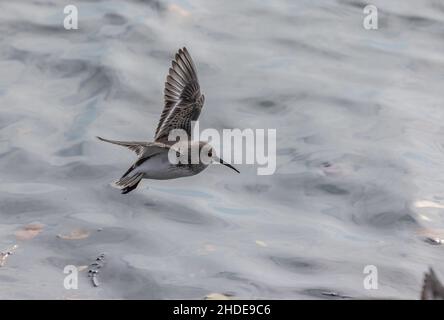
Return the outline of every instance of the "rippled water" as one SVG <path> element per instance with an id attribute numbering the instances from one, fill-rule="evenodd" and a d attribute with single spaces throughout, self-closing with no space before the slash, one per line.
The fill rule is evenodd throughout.
<path id="1" fill-rule="evenodd" d="M 183 298 L 200 299 L 211 293 L 229 294 L 239 298 L 336 298 L 325 294 L 331 292 L 354 298 L 418 298 L 423 273 L 429 265 L 444 276 L 444 248 L 425 239 L 444 237 L 444 125 L 443 85 L 444 75 L 444 5 L 441 0 L 372 1 L 379 9 L 379 29 L 369 31 L 362 28 L 364 2 L 356 1 L 149 1 L 76 1 L 79 11 L 79 30 L 66 31 L 63 27 L 65 1 L 29 0 L 0 2 L 0 251 L 19 245 L 0 270 L 0 298 L 161 298 Z M 278 171 L 272 176 L 257 176 L 255 166 L 240 165 L 241 176 L 222 166 L 213 166 L 195 177 L 166 181 L 144 181 L 136 191 L 124 196 L 109 185 L 134 161 L 134 155 L 124 149 L 96 141 L 95 135 L 124 140 L 151 140 L 162 108 L 163 83 L 173 54 L 185 44 L 196 62 L 206 102 L 200 121 L 200 128 L 277 128 Z M 64 265 L 87 266 L 102 252 L 107 259 L 99 275 L 100 287 L 93 287 L 84 267 L 79 270 L 79 290 L 64 290 Z M 375 265 L 378 269 L 379 290 L 364 290 L 364 266 Z"/>

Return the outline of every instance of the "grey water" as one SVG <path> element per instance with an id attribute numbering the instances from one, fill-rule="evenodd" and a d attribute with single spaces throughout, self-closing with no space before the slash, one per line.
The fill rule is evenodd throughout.
<path id="1" fill-rule="evenodd" d="M 78 8 L 78 30 L 66 30 L 63 25 L 65 1 L 46 0 L 0 1 L 0 252 L 16 247 L 0 268 L 0 299 L 202 299 L 213 292 L 240 299 L 325 299 L 362 298 L 419 299 L 423 274 L 430 265 L 442 279 L 444 275 L 444 248 L 438 243 L 444 236 L 444 13 L 442 0 L 416 0 L 371 1 L 378 9 L 378 30 L 366 30 L 363 26 L 365 2 L 352 0 L 278 1 L 149 0 L 145 1 L 72 1 Z M 200 119 L 200 128 L 277 129 L 277 169 L 273 175 L 257 175 L 257 165 L 239 165 L 240 175 L 223 166 L 215 165 L 194 177 L 165 181 L 144 180 L 136 190 L 124 196 L 111 186 L 135 160 L 135 155 L 125 149 L 98 141 L 95 136 L 124 140 L 152 140 L 163 104 L 163 84 L 175 51 L 186 45 L 197 66 L 201 89 L 207 98 Z M 78 266 L 78 289 L 65 290 L 64 285 L 66 265 Z M 99 287 L 93 286 L 87 268 L 101 254 L 106 256 L 98 275 Z M 365 266 L 376 266 L 378 289 L 365 288 Z"/>

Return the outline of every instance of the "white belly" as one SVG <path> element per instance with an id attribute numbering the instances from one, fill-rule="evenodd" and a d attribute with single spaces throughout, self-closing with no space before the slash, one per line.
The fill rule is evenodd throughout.
<path id="1" fill-rule="evenodd" d="M 168 153 L 161 153 L 150 158 L 144 162 L 132 172 L 134 173 L 143 173 L 145 179 L 151 179 L 162 180 L 171 179 L 190 176 L 196 174 L 185 167 L 178 167 L 170 162 L 168 158 Z"/>

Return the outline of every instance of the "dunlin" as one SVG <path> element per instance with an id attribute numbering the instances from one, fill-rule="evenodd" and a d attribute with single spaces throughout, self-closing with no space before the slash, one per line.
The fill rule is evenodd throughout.
<path id="1" fill-rule="evenodd" d="M 191 121 L 197 121 L 204 103 L 204 95 L 201 94 L 195 65 L 185 46 L 175 56 L 166 79 L 164 91 L 164 107 L 155 133 L 154 142 L 117 141 L 96 137 L 100 140 L 126 147 L 135 152 L 139 156 L 137 160 L 115 184 L 125 194 L 135 189 L 142 179 L 151 179 L 164 180 L 195 175 L 203 171 L 209 165 L 209 161 L 203 161 L 200 157 L 196 163 L 189 161 L 174 163 L 170 161 L 168 154 L 171 148 L 177 148 L 176 141 L 168 141 L 170 130 L 179 129 L 185 130 L 189 140 L 191 136 Z M 198 155 L 204 153 L 211 160 L 222 164 L 240 173 L 237 169 L 216 156 L 214 149 L 206 142 L 185 140 L 188 155 L 192 154 L 193 150 L 198 150 Z M 179 149 L 174 149 L 180 157 Z"/>

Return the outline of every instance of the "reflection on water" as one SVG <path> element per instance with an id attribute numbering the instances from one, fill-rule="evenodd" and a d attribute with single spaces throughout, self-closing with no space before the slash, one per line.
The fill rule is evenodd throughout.
<path id="1" fill-rule="evenodd" d="M 182 298 L 201 299 L 213 293 L 242 298 L 307 298 L 336 299 L 363 297 L 419 298 L 422 274 L 430 264 L 438 272 L 444 272 L 444 260 L 438 240 L 444 237 L 442 165 L 444 161 L 442 104 L 444 7 L 440 1 L 373 1 L 380 11 L 379 30 L 367 31 L 362 26 L 364 4 L 358 1 L 244 1 L 240 2 L 192 1 L 78 1 L 79 30 L 63 30 L 63 5 L 59 0 L 4 2 L 0 14 L 0 160 L 0 251 L 19 245 L 0 270 L 1 298 Z M 271 176 L 257 176 L 255 166 L 241 166 L 241 175 L 230 174 L 220 166 L 213 166 L 198 176 L 170 181 L 144 181 L 136 191 L 124 197 L 109 184 L 123 173 L 134 158 L 131 152 L 95 141 L 96 135 L 125 140 L 151 139 L 161 110 L 163 84 L 173 53 L 185 44 L 196 61 L 206 104 L 201 116 L 200 128 L 277 128 L 277 173 Z M 101 286 L 94 289 L 83 267 L 78 290 L 63 289 L 63 267 L 70 264 L 80 267 L 89 266 L 100 253 L 106 254 L 106 262 L 99 275 Z M 379 290 L 365 290 L 363 269 L 367 264 L 378 267 Z"/>

